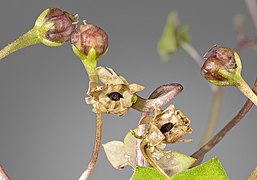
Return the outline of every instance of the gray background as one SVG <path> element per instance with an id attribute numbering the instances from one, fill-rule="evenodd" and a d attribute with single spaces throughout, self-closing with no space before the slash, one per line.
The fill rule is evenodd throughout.
<path id="1" fill-rule="evenodd" d="M 243 1 L 225 1 L 221 0 L 209 1 L 204 0 L 186 1 L 173 1 L 169 0 L 155 1 L 145 0 L 141 1 L 89 0 L 36 1 L 32 0 L 1 0 L 0 25 L 1 48 L 32 27 L 35 19 L 46 8 L 55 6 L 74 13 L 79 13 L 81 19 L 85 19 L 100 26 L 108 32 L 110 41 L 108 53 L 99 61 L 99 65 L 112 67 L 115 71 L 126 77 L 128 81 L 137 83 L 147 87 L 139 94 L 145 98 L 159 85 L 171 82 L 180 82 L 184 87 L 184 91 L 172 102 L 190 118 L 193 134 L 186 136 L 193 139 L 193 143 L 182 143 L 172 146 L 175 150 L 189 155 L 196 150 L 205 128 L 209 114 L 212 95 L 208 83 L 199 75 L 199 68 L 196 64 L 184 51 L 180 51 L 167 63 L 160 62 L 156 49 L 156 44 L 162 32 L 168 12 L 174 9 L 178 10 L 181 21 L 189 24 L 191 37 L 193 46 L 202 54 L 208 50 L 214 43 L 234 48 L 236 43 L 235 34 L 233 28 L 233 16 L 240 11 L 246 18 L 246 32 L 250 37 L 254 37 L 255 33 L 250 17 Z M 88 79 L 82 64 L 73 53 L 68 42 L 64 46 L 56 48 L 50 48 L 40 44 L 35 46 L 26 48 L 5 58 L 0 64 L 0 162 L 13 180 L 77 179 L 85 168 L 90 158 L 94 137 L 95 115 L 91 111 L 92 107 L 85 104 L 84 99 L 88 86 Z M 218 156 L 231 179 L 245 179 L 257 164 L 257 147 L 256 142 L 257 130 L 256 107 L 253 107 L 244 120 L 227 135 L 206 157 Z M 103 133 L 103 143 L 113 140 L 122 140 L 129 129 L 135 128 L 140 114 L 132 109 L 126 116 L 118 117 L 104 114 Z M 224 96 L 216 132 L 224 126 L 239 110 L 246 99 L 237 89 L 229 86 Z M 99 159 L 90 179 L 129 179 L 132 174 L 131 168 L 126 168 L 122 171 L 115 170 L 109 163 L 101 147 Z M 256 76 L 257 54 L 253 50 L 245 49 L 240 53 L 243 60 L 243 75 L 249 84 L 253 84 Z"/>

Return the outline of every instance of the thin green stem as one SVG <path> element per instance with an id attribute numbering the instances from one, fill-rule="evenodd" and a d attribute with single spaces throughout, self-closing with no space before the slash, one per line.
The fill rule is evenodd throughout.
<path id="1" fill-rule="evenodd" d="M 203 136 L 201 143 L 201 145 L 205 144 L 211 137 L 216 127 L 218 114 L 219 114 L 220 106 L 222 97 L 224 93 L 224 89 L 220 87 L 218 90 L 219 91 L 214 92 L 212 101 L 211 110 L 209 117 L 208 124 L 207 122 L 207 127 Z"/>
<path id="2" fill-rule="evenodd" d="M 255 104 L 256 107 L 257 105 L 257 96 L 248 85 L 244 80 L 245 79 L 241 78 L 240 81 L 241 82 L 235 85 L 243 94 Z"/>
<path id="3" fill-rule="evenodd" d="M 96 53 L 95 49 L 92 48 L 89 52 L 87 56 L 79 50 L 75 47 L 77 46 L 72 45 L 73 52 L 74 52 L 81 61 L 83 64 L 88 74 L 90 82 L 98 82 L 98 78 L 96 70 L 97 62 Z"/>
<path id="4" fill-rule="evenodd" d="M 82 59 L 82 62 L 88 74 L 90 82 L 98 82 L 98 77 L 96 71 L 96 63 L 92 62 L 91 63 L 88 59 L 84 59 L 83 61 Z"/>
<path id="5" fill-rule="evenodd" d="M 21 36 L 11 43 L 6 46 L 1 50 L 0 51 L 0 60 L 12 53 L 18 50 L 28 46 L 36 44 L 41 42 L 40 38 L 38 37 L 37 30 L 36 28 L 33 28 Z"/>
<path id="6" fill-rule="evenodd" d="M 226 78 L 228 83 L 236 87 L 249 99 L 257 106 L 257 96 L 252 90 L 242 77 L 239 72 L 234 74 L 235 73 L 231 73 L 225 70 L 220 70 L 219 73 L 222 77 Z"/>

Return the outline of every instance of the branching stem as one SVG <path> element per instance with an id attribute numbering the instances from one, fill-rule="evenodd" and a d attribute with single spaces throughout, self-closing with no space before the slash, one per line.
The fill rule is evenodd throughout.
<path id="1" fill-rule="evenodd" d="M 199 160 L 192 166 L 194 166 L 199 165 L 203 159 L 203 158 L 207 152 L 209 152 L 216 144 L 220 142 L 231 129 L 237 124 L 241 121 L 241 120 L 247 113 L 251 108 L 253 106 L 253 102 L 252 101 L 248 99 L 244 105 L 235 117 L 221 130 L 208 142 L 204 145 L 201 148 L 191 155 L 191 156 Z M 256 94 L 257 92 L 257 77 L 255 83 L 253 90 Z"/>
<path id="2" fill-rule="evenodd" d="M 170 84 L 163 85 L 155 89 L 156 90 L 152 92 L 148 99 L 148 103 L 149 101 L 151 102 L 149 106 L 147 106 L 147 110 L 144 106 L 145 103 L 146 105 L 146 100 L 142 101 L 143 103 L 138 105 L 141 105 L 143 106 L 137 106 L 140 108 L 138 109 L 143 109 L 146 111 L 142 113 L 141 118 L 141 119 L 146 116 L 150 113 L 150 111 L 154 109 L 156 103 L 152 103 L 154 102 L 158 102 L 158 105 L 159 107 L 163 105 L 169 101 L 181 92 L 183 88 L 182 86 L 176 83 L 172 83 Z M 143 154 L 142 154 L 140 146 L 141 140 L 139 139 L 137 139 L 136 144 L 136 155 L 137 165 L 142 166 L 144 166 L 145 165 L 144 160 Z M 146 125 L 144 124 L 139 124 L 138 127 L 138 135 L 140 136 L 144 134 L 146 127 Z M 166 95 L 162 96 L 160 96 L 164 94 Z M 136 107 L 131 106 L 134 108 Z"/>

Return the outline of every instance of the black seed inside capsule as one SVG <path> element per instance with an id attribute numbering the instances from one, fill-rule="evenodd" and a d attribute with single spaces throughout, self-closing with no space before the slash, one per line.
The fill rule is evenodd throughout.
<path id="1" fill-rule="evenodd" d="M 166 133 L 166 132 L 170 131 L 171 128 L 172 130 L 173 124 L 170 122 L 167 123 L 162 126 L 160 130 L 162 133 Z"/>
<path id="2" fill-rule="evenodd" d="M 113 93 L 108 94 L 108 96 L 111 100 L 116 101 L 117 101 L 121 98 L 123 98 L 123 97 L 120 93 L 116 92 L 111 92 Z"/>

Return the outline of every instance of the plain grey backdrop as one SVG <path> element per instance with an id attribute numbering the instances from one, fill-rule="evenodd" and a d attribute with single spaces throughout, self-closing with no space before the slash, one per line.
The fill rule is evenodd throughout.
<path id="1" fill-rule="evenodd" d="M 129 81 L 145 86 L 145 91 L 138 93 L 145 98 L 157 87 L 165 83 L 178 82 L 184 86 L 183 92 L 172 101 L 178 109 L 182 110 L 191 120 L 193 131 L 191 135 L 185 137 L 194 139 L 192 143 L 181 143 L 168 147 L 178 151 L 190 155 L 198 148 L 200 140 L 206 126 L 211 103 L 212 95 L 207 81 L 200 75 L 198 66 L 184 51 L 180 51 L 167 63 L 161 62 L 156 51 L 156 44 L 160 37 L 168 14 L 172 10 L 177 10 L 181 21 L 189 24 L 192 45 L 203 55 L 214 43 L 233 48 L 236 44 L 236 38 L 233 26 L 233 18 L 236 13 L 242 13 L 246 19 L 245 31 L 251 38 L 256 35 L 255 30 L 243 0 L 227 1 L 220 0 L 210 1 L 203 0 L 187 1 L 180 1 L 164 0 L 160 1 L 146 0 L 139 1 L 111 0 L 51 0 L 38 1 L 32 0 L 1 0 L 0 7 L 0 47 L 4 46 L 32 27 L 37 16 L 45 9 L 49 7 L 58 7 L 70 12 L 79 14 L 81 20 L 85 19 L 90 23 L 96 24 L 103 28 L 109 35 L 110 40 L 108 53 L 99 61 L 99 65 L 111 67 L 118 73 L 123 75 Z M 9 56 L 0 62 L 0 162 L 13 180 L 57 180 L 61 179 L 73 180 L 78 179 L 89 161 L 93 145 L 95 126 L 95 114 L 91 111 L 92 107 L 84 102 L 88 86 L 88 77 L 79 59 L 74 55 L 68 42 L 61 47 L 51 48 L 41 44 L 26 48 Z M 237 126 L 206 156 L 205 160 L 217 155 L 231 179 L 245 179 L 257 164 L 257 130 L 257 110 L 254 106 L 242 122 Z M 128 114 L 122 117 L 103 115 L 103 143 L 113 140 L 122 140 L 128 131 L 136 127 L 140 114 L 134 110 L 130 110 Z M 223 98 L 216 132 L 224 126 L 239 110 L 244 103 L 246 99 L 235 87 L 228 87 Z M 133 173 L 129 167 L 121 171 L 114 169 L 109 163 L 101 147 L 99 159 L 89 179 L 129 179 Z M 250 49 L 245 49 L 240 52 L 243 63 L 243 70 L 242 75 L 249 84 L 253 84 L 257 75 L 257 53 Z"/>

